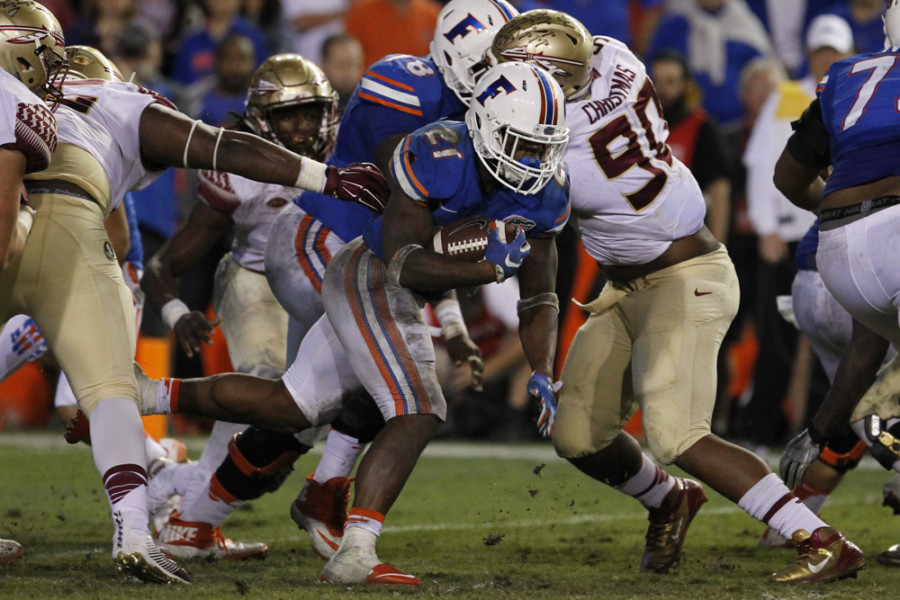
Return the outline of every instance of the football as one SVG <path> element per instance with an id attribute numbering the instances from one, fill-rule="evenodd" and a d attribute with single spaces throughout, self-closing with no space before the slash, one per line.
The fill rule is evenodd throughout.
<path id="1" fill-rule="evenodd" d="M 507 243 L 515 238 L 518 232 L 517 226 L 513 224 L 507 224 L 501 221 L 482 216 L 474 216 L 464 218 L 446 225 L 435 233 L 433 237 L 433 250 L 438 253 L 444 254 L 460 260 L 475 262 L 482 260 L 487 245 L 489 229 L 492 223 L 496 223 L 499 230 L 501 242 Z"/>

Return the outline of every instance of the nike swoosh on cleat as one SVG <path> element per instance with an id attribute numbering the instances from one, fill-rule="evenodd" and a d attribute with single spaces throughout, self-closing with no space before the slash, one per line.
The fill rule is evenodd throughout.
<path id="1" fill-rule="evenodd" d="M 316 534 L 330 547 L 334 550 L 338 549 L 339 545 L 337 544 L 328 537 L 321 533 L 320 531 L 316 530 Z"/>
<path id="2" fill-rule="evenodd" d="M 829 557 L 824 558 L 820 563 L 816 564 L 809 563 L 808 567 L 811 572 L 815 574 L 819 573 L 827 564 L 830 560 L 832 556 L 827 556 Z"/>
<path id="3" fill-rule="evenodd" d="M 710 291 L 704 292 L 700 292 L 699 290 L 695 288 L 694 295 L 700 297 L 698 296 L 703 296 L 708 295 L 714 293 Z"/>

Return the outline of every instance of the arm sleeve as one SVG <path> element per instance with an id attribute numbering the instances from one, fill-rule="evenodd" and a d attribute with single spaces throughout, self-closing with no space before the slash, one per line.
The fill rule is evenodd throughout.
<path id="1" fill-rule="evenodd" d="M 829 136 L 822 115 L 820 102 L 817 97 L 804 111 L 799 119 L 791 123 L 793 133 L 787 142 L 787 149 L 798 162 L 809 168 L 822 169 L 831 164 Z"/>

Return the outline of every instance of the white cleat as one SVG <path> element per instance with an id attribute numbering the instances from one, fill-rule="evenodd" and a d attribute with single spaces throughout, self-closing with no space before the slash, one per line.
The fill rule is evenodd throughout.
<path id="1" fill-rule="evenodd" d="M 159 531 L 160 548 L 167 555 L 183 559 L 204 559 L 209 561 L 224 560 L 235 560 L 251 558 L 262 559 L 268 557 L 268 545 L 261 542 L 236 542 L 225 537 L 219 527 L 213 528 L 210 523 L 182 521 L 176 513 Z"/>
<path id="2" fill-rule="evenodd" d="M 116 531 L 113 538 L 113 558 L 118 570 L 146 582 L 167 584 L 178 583 L 190 583 L 190 577 L 177 563 L 164 555 L 154 543 L 146 525 L 140 525 L 145 516 L 140 513 L 123 513 L 116 511 L 113 515 Z"/>
<path id="3" fill-rule="evenodd" d="M 401 572 L 392 566 L 379 560 L 374 549 L 375 534 L 354 527 L 347 531 L 339 549 L 323 568 L 321 575 L 321 581 L 328 583 L 351 584 L 408 585 L 417 586 L 421 584 L 420 579 L 413 575 Z"/>

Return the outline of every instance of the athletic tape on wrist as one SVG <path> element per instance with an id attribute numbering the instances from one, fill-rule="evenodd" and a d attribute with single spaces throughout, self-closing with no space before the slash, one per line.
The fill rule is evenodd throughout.
<path id="1" fill-rule="evenodd" d="M 399 249 L 394 255 L 389 263 L 387 276 L 390 283 L 399 287 L 401 286 L 399 281 L 401 272 L 406 259 L 410 253 L 416 250 L 423 249 L 423 246 L 416 244 L 410 244 Z"/>
<path id="2" fill-rule="evenodd" d="M 161 309 L 161 317 L 170 329 L 174 330 L 176 324 L 183 316 L 191 312 L 187 305 L 182 301 L 180 299 L 176 298 L 165 303 Z"/>
<path id="3" fill-rule="evenodd" d="M 327 178 L 327 165 L 310 159 L 306 157 L 301 157 L 301 168 L 295 183 L 295 187 L 319 193 L 323 193 Z"/>
<path id="4" fill-rule="evenodd" d="M 435 314 L 442 328 L 442 335 L 446 340 L 468 333 L 466 326 L 461 313 L 461 309 L 458 301 L 452 298 L 447 298 L 435 304 L 434 307 Z"/>

